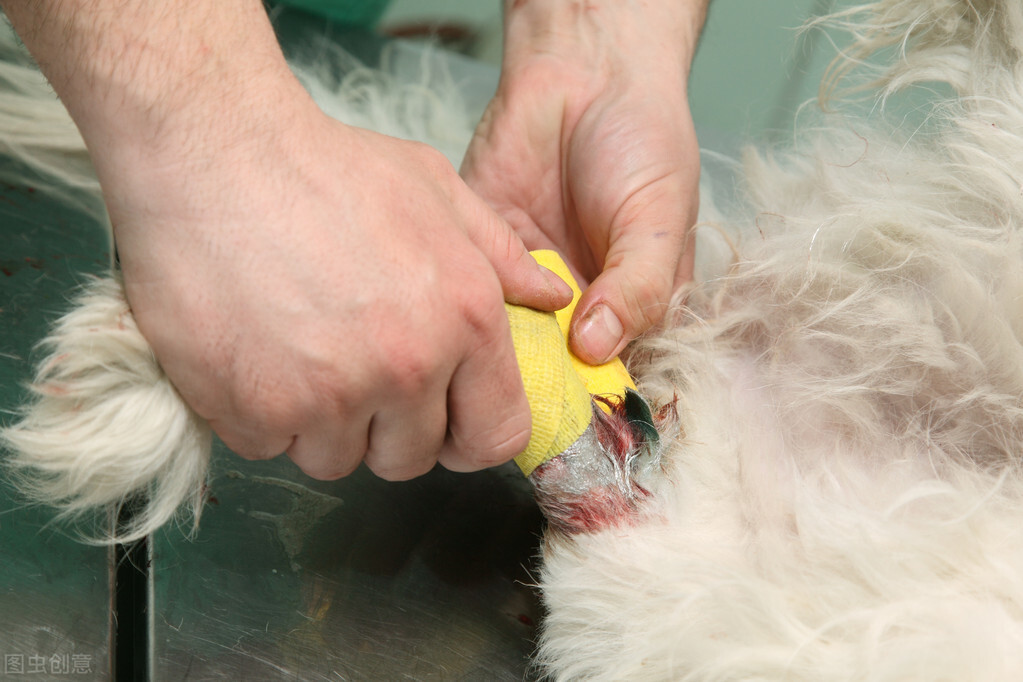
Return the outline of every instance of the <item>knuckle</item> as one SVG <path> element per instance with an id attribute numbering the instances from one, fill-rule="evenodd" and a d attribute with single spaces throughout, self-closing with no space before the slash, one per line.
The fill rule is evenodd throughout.
<path id="1" fill-rule="evenodd" d="M 471 470 L 483 469 L 504 464 L 522 452 L 528 445 L 531 433 L 531 421 L 528 411 L 519 411 L 476 433 L 464 434 L 453 439 L 454 447 L 460 458 Z"/>
<path id="2" fill-rule="evenodd" d="M 422 458 L 407 460 L 385 462 L 377 461 L 367 455 L 366 466 L 379 478 L 390 481 L 404 481 L 413 479 L 426 474 L 434 467 L 436 460 L 432 458 Z"/>
<path id="3" fill-rule="evenodd" d="M 336 456 L 324 457 L 296 457 L 289 454 L 297 466 L 308 476 L 316 480 L 330 481 L 344 478 L 352 474 L 358 467 L 360 463 L 360 457 L 340 457 Z"/>
<path id="4" fill-rule="evenodd" d="M 385 375 L 390 388 L 397 395 L 393 397 L 420 396 L 438 381 L 443 364 L 442 357 L 445 353 L 442 343 L 431 342 L 404 343 L 390 347 L 385 353 L 388 358 Z"/>
<path id="5" fill-rule="evenodd" d="M 499 337 L 501 332 L 507 324 L 507 315 L 504 305 L 504 300 L 499 287 L 476 286 L 464 289 L 460 294 L 458 301 L 460 310 L 463 318 L 473 335 L 485 341 L 491 341 Z"/>
<path id="6" fill-rule="evenodd" d="M 269 460 L 280 454 L 287 446 L 287 441 L 258 429 L 247 428 L 243 425 L 232 421 L 218 419 L 210 422 L 211 427 L 227 448 L 240 457 L 249 461 Z"/>
<path id="7" fill-rule="evenodd" d="M 296 409 L 292 402 L 284 398 L 276 398 L 269 392 L 258 391 L 254 393 L 240 397 L 238 401 L 238 412 L 245 421 L 260 425 L 262 429 L 270 433 L 293 433 L 297 431 L 295 413 Z"/>
<path id="8" fill-rule="evenodd" d="M 633 334 L 638 334 L 657 323 L 662 319 L 667 309 L 671 295 L 674 273 L 666 274 L 644 271 L 637 271 L 619 285 L 619 298 L 623 303 L 623 311 L 626 316 L 624 322 L 630 326 Z"/>
<path id="9" fill-rule="evenodd" d="M 235 437 L 215 429 L 219 438 L 233 453 L 244 459 L 251 461 L 264 461 L 274 458 L 278 453 L 271 452 L 267 448 L 257 444 L 252 441 Z"/>
<path id="10" fill-rule="evenodd" d="M 291 430 L 293 415 L 295 411 L 293 395 L 295 391 L 283 382 L 278 374 L 264 364 L 244 353 L 240 353 L 231 361 L 225 383 L 228 413 L 234 415 L 238 422 L 258 425 L 267 432 L 276 433 Z"/>

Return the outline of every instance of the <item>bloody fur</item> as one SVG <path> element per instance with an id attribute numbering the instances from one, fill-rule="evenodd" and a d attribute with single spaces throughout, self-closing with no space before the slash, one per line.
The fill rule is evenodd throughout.
<path id="1" fill-rule="evenodd" d="M 628 524 L 642 513 L 642 502 L 651 495 L 641 481 L 645 473 L 658 466 L 660 451 L 660 432 L 673 430 L 678 421 L 674 401 L 667 403 L 654 416 L 646 402 L 637 392 L 627 390 L 624 396 L 594 396 L 593 413 L 592 427 L 597 446 L 581 448 L 581 454 L 555 457 L 537 468 L 531 476 L 537 500 L 552 528 L 569 534 L 592 531 Z"/>

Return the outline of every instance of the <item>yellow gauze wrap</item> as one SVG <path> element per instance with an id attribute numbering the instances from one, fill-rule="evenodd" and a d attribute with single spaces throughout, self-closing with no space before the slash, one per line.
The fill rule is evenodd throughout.
<path id="1" fill-rule="evenodd" d="M 582 435 L 592 419 L 591 395 L 624 395 L 625 387 L 636 388 L 620 359 L 616 358 L 602 365 L 590 366 L 578 359 L 569 349 L 567 341 L 569 323 L 581 293 L 568 268 L 556 252 L 543 250 L 531 252 L 537 262 L 556 273 L 572 287 L 574 294 L 571 304 L 555 314 L 541 312 L 524 307 L 506 304 L 515 349 L 532 416 L 532 435 L 526 450 L 514 460 L 527 477 L 541 464 L 561 454 Z"/>

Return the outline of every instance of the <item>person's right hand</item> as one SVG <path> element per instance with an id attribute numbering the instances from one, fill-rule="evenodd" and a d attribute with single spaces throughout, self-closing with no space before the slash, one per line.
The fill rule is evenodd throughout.
<path id="1" fill-rule="evenodd" d="M 428 147 L 349 128 L 307 109 L 299 115 L 265 111 L 265 129 L 242 124 L 236 136 L 204 135 L 210 148 L 168 159 L 107 182 L 106 189 L 129 299 L 138 324 L 182 397 L 234 451 L 248 458 L 271 457 L 284 451 L 313 478 L 346 476 L 363 460 L 378 476 L 401 480 L 427 472 L 437 461 L 453 470 L 472 470 L 504 462 L 523 450 L 530 435 L 530 417 L 509 334 L 503 300 L 551 310 L 567 302 L 567 292 L 532 260 L 510 228 L 464 185 L 446 159 Z"/>
<path id="2" fill-rule="evenodd" d="M 4 2 L 9 16 L 67 106 L 89 147 L 112 221 L 129 303 L 159 362 L 186 402 L 240 455 L 262 459 L 285 451 L 310 475 L 321 478 L 343 477 L 363 461 L 381 477 L 400 480 L 424 473 L 437 462 L 459 471 L 505 462 L 526 447 L 531 419 L 510 339 L 504 301 L 550 310 L 570 301 L 568 287 L 535 263 L 509 227 L 469 190 L 446 160 L 428 147 L 347 127 L 325 117 L 289 72 L 260 0 L 198 0 L 185 8 L 107 0 L 40 0 L 30 3 Z"/>

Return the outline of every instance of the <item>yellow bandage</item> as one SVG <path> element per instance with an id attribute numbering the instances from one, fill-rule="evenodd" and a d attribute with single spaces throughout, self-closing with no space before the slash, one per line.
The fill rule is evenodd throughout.
<path id="1" fill-rule="evenodd" d="M 555 313 L 563 336 L 563 341 L 574 368 L 584 383 L 589 394 L 624 397 L 626 388 L 636 389 L 635 385 L 624 365 L 617 357 L 603 364 L 595 366 L 587 364 L 573 354 L 567 344 L 570 323 L 577 304 L 581 296 L 581 291 L 571 272 L 558 253 L 550 250 L 538 250 L 531 252 L 538 263 L 552 271 L 569 284 L 573 291 L 573 299 L 567 307 Z M 520 368 L 523 359 L 519 356 Z"/>
<path id="2" fill-rule="evenodd" d="M 582 435 L 592 418 L 591 395 L 624 395 L 625 387 L 634 388 L 632 380 L 621 361 L 616 358 L 602 365 L 591 367 L 574 356 L 567 344 L 568 327 L 581 292 L 565 264 L 557 253 L 552 251 L 534 251 L 533 256 L 540 264 L 556 273 L 572 287 L 574 294 L 571 304 L 555 314 L 541 312 L 524 307 L 506 304 L 515 349 L 532 416 L 532 435 L 526 450 L 514 460 L 527 477 L 540 464 L 561 454 Z"/>

